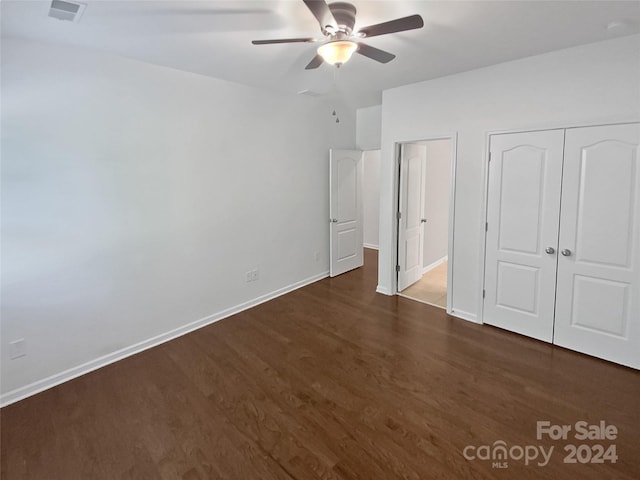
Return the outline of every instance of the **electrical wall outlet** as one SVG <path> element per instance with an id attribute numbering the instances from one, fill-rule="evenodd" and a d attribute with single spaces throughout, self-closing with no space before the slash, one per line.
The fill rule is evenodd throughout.
<path id="1" fill-rule="evenodd" d="M 21 357 L 26 356 L 26 343 L 24 338 L 9 342 L 9 354 L 11 359 L 16 359 Z"/>
<path id="2" fill-rule="evenodd" d="M 257 268 L 252 269 L 252 270 L 245 272 L 244 277 L 245 275 L 245 282 L 250 282 L 255 281 L 259 279 L 259 269 Z"/>

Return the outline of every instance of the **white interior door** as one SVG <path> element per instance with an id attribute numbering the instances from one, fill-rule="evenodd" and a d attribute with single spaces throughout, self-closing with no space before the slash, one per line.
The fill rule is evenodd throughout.
<path id="1" fill-rule="evenodd" d="M 491 136 L 490 151 L 485 270 L 484 322 L 551 343 L 553 333 L 559 215 L 562 173 L 564 130 L 543 131 L 498 135 Z"/>
<path id="2" fill-rule="evenodd" d="M 335 276 L 363 265 L 363 206 L 362 193 L 363 171 L 362 152 L 354 150 L 339 150 L 331 149 L 330 155 L 330 276 Z"/>
<path id="3" fill-rule="evenodd" d="M 560 239 L 559 244 L 558 279 L 554 343 L 565 347 L 640 369 L 640 167 L 639 162 L 640 124 L 623 125 L 569 129 L 566 134 Z"/>
<path id="4" fill-rule="evenodd" d="M 415 144 L 402 144 L 400 154 L 400 174 L 399 207 L 400 214 L 398 236 L 398 290 L 402 291 L 412 284 L 421 279 L 423 264 L 424 206 L 424 192 L 426 153 L 426 146 Z"/>

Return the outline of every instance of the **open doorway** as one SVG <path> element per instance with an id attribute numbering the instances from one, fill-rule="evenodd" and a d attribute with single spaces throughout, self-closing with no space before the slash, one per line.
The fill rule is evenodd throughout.
<path id="1" fill-rule="evenodd" d="M 439 138 L 398 144 L 399 154 L 398 216 L 397 282 L 399 294 L 431 305 L 446 309 L 450 303 L 449 285 L 450 281 L 449 249 L 450 245 L 449 235 L 451 184 L 452 167 L 455 147 L 453 138 Z"/>
<path id="2" fill-rule="evenodd" d="M 362 188 L 363 216 L 364 264 L 365 270 L 378 272 L 378 254 L 380 231 L 380 150 L 365 150 L 362 155 L 364 173 L 363 174 Z"/>
<path id="3" fill-rule="evenodd" d="M 381 150 L 364 150 L 363 155 L 363 234 L 364 248 L 377 251 L 379 247 L 379 227 L 380 205 L 380 168 Z M 367 258 L 377 258 L 377 255 L 371 255 Z"/>

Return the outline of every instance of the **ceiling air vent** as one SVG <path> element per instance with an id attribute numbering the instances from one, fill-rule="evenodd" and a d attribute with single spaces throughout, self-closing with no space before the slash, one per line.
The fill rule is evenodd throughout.
<path id="1" fill-rule="evenodd" d="M 62 0 L 52 0 L 48 16 L 60 20 L 64 20 L 78 23 L 83 12 L 86 6 L 86 4 L 79 3 Z"/>

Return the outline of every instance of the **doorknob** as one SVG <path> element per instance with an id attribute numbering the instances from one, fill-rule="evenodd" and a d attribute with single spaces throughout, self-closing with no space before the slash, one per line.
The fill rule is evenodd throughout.
<path id="1" fill-rule="evenodd" d="M 427 219 L 423 218 L 422 220 L 421 218 L 421 223 L 426 223 L 427 221 Z"/>
<path id="2" fill-rule="evenodd" d="M 338 223 L 338 219 L 334 218 L 333 218 L 329 220 L 331 221 L 330 222 L 334 223 Z"/>
<path id="3" fill-rule="evenodd" d="M 565 256 L 571 256 L 572 253 L 571 250 L 567 249 L 563 249 L 561 252 L 562 255 Z"/>
<path id="4" fill-rule="evenodd" d="M 547 247 L 545 250 L 546 253 L 551 255 L 555 253 L 555 249 L 552 247 Z"/>

